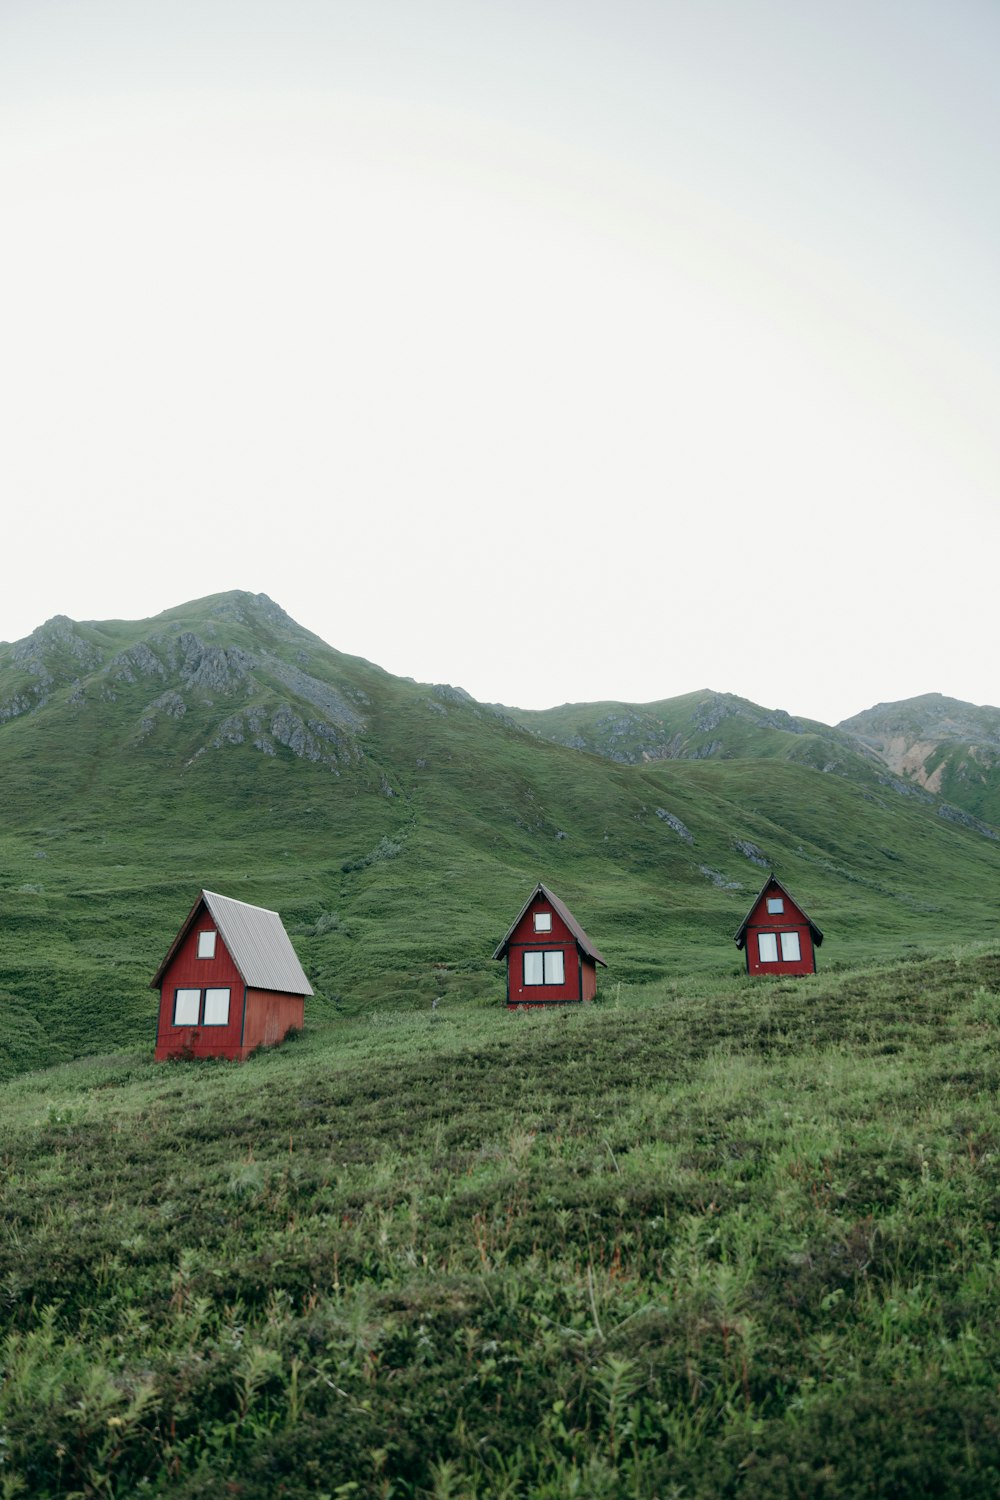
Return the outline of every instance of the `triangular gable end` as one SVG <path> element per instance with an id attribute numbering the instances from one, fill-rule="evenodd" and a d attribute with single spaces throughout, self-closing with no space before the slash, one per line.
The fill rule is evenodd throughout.
<path id="1" fill-rule="evenodd" d="M 195 901 L 149 986 L 153 990 L 159 990 L 164 975 L 168 969 L 174 957 L 186 938 L 202 909 L 208 909 L 205 899 L 205 892 L 203 890 Z"/>
<path id="2" fill-rule="evenodd" d="M 245 985 L 250 988 L 310 996 L 314 993 L 303 971 L 278 913 L 208 891 L 204 889 L 196 900 L 150 985 L 151 989 L 158 989 L 169 966 L 203 910 L 209 914 Z"/>
<path id="3" fill-rule="evenodd" d="M 816 923 L 812 920 L 801 905 L 778 879 L 772 871 L 758 892 L 740 926 L 734 936 L 734 940 L 739 948 L 744 947 L 746 930 L 752 916 L 768 889 L 774 885 L 801 915 L 809 927 L 815 946 L 819 947 L 823 941 L 823 933 Z"/>
<path id="4" fill-rule="evenodd" d="M 607 962 L 593 944 L 580 924 L 562 901 L 540 881 L 533 890 L 508 929 L 493 955 L 494 960 L 502 959 L 505 954 L 511 937 L 536 898 L 540 894 L 549 902 L 573 935 L 585 956 L 606 968 Z"/>

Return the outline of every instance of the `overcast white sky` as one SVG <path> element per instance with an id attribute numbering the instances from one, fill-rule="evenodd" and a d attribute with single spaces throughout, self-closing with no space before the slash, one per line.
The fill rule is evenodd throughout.
<path id="1" fill-rule="evenodd" d="M 56 612 L 79 619 L 144 617 L 193 597 L 236 587 L 265 591 L 332 645 L 419 679 L 459 683 L 479 698 L 534 708 L 579 699 L 651 700 L 709 686 L 832 723 L 875 702 L 931 691 L 998 703 L 997 562 L 1000 512 L 1000 6 L 980 0 L 0 0 L 0 329 L 1 639 L 16 639 Z"/>

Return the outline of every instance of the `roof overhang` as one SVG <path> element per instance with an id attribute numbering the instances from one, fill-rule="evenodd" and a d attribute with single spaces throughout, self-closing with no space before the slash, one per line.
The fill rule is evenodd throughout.
<path id="1" fill-rule="evenodd" d="M 532 891 L 492 956 L 494 960 L 500 960 L 505 956 L 512 935 L 539 894 L 550 904 L 573 935 L 581 952 L 596 963 L 607 968 L 607 962 L 595 947 L 582 927 L 562 901 L 540 881 Z"/>
<path id="2" fill-rule="evenodd" d="M 734 936 L 734 940 L 738 948 L 743 949 L 746 939 L 746 932 L 751 916 L 768 889 L 774 885 L 788 901 L 799 911 L 809 927 L 815 946 L 819 947 L 823 941 L 823 933 L 816 923 L 811 919 L 797 900 L 777 878 L 772 871 L 758 892 L 740 926 Z"/>

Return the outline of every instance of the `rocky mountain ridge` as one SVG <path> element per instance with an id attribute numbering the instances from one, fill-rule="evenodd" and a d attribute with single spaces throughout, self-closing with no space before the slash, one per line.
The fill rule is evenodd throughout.
<path id="1" fill-rule="evenodd" d="M 332 683 L 328 668 L 352 662 L 301 627 L 267 595 L 235 592 L 180 606 L 144 622 L 77 622 L 58 614 L 20 641 L 0 648 L 0 726 L 42 710 L 60 695 L 78 712 L 96 702 L 114 703 L 127 692 L 137 708 L 124 737 L 133 746 L 156 737 L 164 721 L 182 721 L 193 708 L 201 736 L 189 744 L 187 762 L 226 745 L 247 745 L 271 757 L 280 746 L 339 775 L 343 766 L 363 760 L 369 695 L 359 683 Z M 411 684 L 435 712 L 451 702 L 560 745 L 629 766 L 682 760 L 781 759 L 910 797 L 933 799 L 941 817 L 995 838 L 1000 820 L 1000 708 L 979 707 L 935 693 L 874 707 L 832 726 L 759 705 L 733 694 L 706 690 L 648 704 L 580 703 L 535 712 L 477 703 L 461 687 Z M 319 678 L 308 669 L 317 652 L 327 670 Z M 140 704 L 132 690 L 158 690 Z M 248 636 L 243 645 L 231 638 L 234 629 Z"/>
<path id="2" fill-rule="evenodd" d="M 781 759 L 902 795 L 934 802 L 943 818 L 973 827 L 988 837 L 1000 837 L 992 824 L 1000 822 L 1000 710 L 979 708 L 934 694 L 874 708 L 834 726 L 767 709 L 732 694 L 706 690 L 650 704 L 580 703 L 542 711 L 505 710 L 514 720 L 542 738 L 623 764 L 635 765 L 678 760 Z"/>
<path id="3" fill-rule="evenodd" d="M 40 711 L 60 697 L 77 712 L 126 699 L 137 709 L 127 729 L 127 743 L 138 744 L 155 735 L 163 720 L 180 721 L 194 708 L 207 728 L 203 741 L 191 747 L 192 758 L 227 744 L 248 743 L 267 756 L 283 745 L 295 755 L 337 769 L 341 763 L 359 759 L 367 694 L 357 689 L 342 690 L 308 672 L 311 642 L 325 655 L 330 649 L 304 631 L 265 595 L 221 596 L 197 631 L 187 627 L 178 609 L 131 627 L 132 639 L 125 644 L 114 638 L 128 627 L 78 623 L 58 615 L 8 649 L 0 648 L 0 725 Z M 257 643 L 254 649 L 217 637 L 235 625 L 252 631 L 264 626 L 286 646 L 296 645 L 296 663 Z M 153 694 L 143 703 L 144 690 Z"/>

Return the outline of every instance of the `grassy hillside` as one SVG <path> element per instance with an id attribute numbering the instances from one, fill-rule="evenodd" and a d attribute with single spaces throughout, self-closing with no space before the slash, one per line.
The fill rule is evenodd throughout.
<path id="1" fill-rule="evenodd" d="M 0 1492 L 7 1496 L 153 1496 L 291 1500 L 301 1497 L 628 1497 L 632 1500 L 975 1499 L 1000 1494 L 1000 1282 L 997 1271 L 1000 949 L 781 983 L 674 981 L 588 1009 L 518 1017 L 466 1001 L 331 1021 L 245 1065 L 151 1065 L 147 1049 L 80 1062 L 9 1084 L 4 1092 L 0 1205 Z"/>
<path id="2" fill-rule="evenodd" d="M 748 758 L 788 759 L 820 769 L 835 765 L 862 777 L 876 759 L 840 732 L 817 722 L 794 717 L 783 710 L 768 710 L 735 695 L 706 690 L 641 705 L 618 702 L 576 703 L 539 711 L 504 709 L 506 714 L 544 739 L 594 753 L 625 765 L 677 759 Z"/>
<path id="3" fill-rule="evenodd" d="M 703 691 L 644 705 L 606 702 L 569 704 L 543 711 L 505 710 L 517 722 L 543 738 L 629 765 L 665 760 L 757 758 L 785 760 L 848 778 L 860 784 L 924 798 L 945 818 L 1000 824 L 1000 711 L 930 694 L 893 704 L 881 704 L 833 727 L 765 708 L 731 694 Z"/>
<path id="4" fill-rule="evenodd" d="M 155 1003 L 147 983 L 200 887 L 280 909 L 314 986 L 313 1019 L 386 1007 L 417 1008 L 437 995 L 500 1001 L 503 975 L 489 956 L 533 883 L 542 878 L 566 900 L 612 964 L 605 985 L 697 973 L 727 977 L 741 961 L 730 939 L 771 864 L 828 934 L 820 962 L 841 964 L 991 938 L 995 932 L 1000 843 L 940 817 L 935 804 L 775 758 L 621 764 L 548 743 L 451 688 L 406 682 L 324 645 L 263 596 L 232 594 L 199 601 L 144 622 L 50 623 L 18 646 L 0 648 L 0 773 L 5 791 L 0 836 L 0 1074 L 121 1045 L 151 1045 Z"/>

